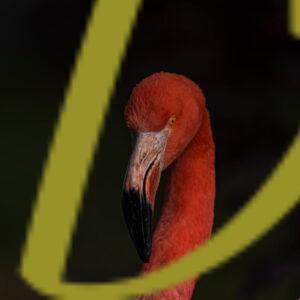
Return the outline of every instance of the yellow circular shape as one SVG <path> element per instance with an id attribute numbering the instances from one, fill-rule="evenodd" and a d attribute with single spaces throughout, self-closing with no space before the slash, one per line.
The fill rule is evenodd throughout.
<path id="1" fill-rule="evenodd" d="M 31 286 L 42 293 L 61 299 L 79 300 L 106 299 L 123 299 L 131 295 L 151 293 L 185 280 L 201 273 L 206 273 L 238 254 L 261 237 L 286 215 L 296 205 L 300 195 L 299 175 L 300 157 L 300 135 L 298 134 L 280 163 L 265 183 L 242 210 L 208 242 L 190 254 L 169 266 L 142 277 L 126 278 L 111 283 L 85 284 L 65 283 L 61 280 L 72 234 L 74 230 L 82 196 L 97 143 L 98 134 L 103 131 L 105 115 L 108 107 L 114 81 L 116 78 L 130 32 L 133 26 L 141 1 L 137 0 L 100 0 L 101 5 L 97 2 L 94 9 L 72 79 L 49 152 L 49 156 L 45 165 L 43 177 L 40 184 L 25 247 L 22 256 L 21 275 Z M 108 35 L 106 29 L 110 28 Z"/>

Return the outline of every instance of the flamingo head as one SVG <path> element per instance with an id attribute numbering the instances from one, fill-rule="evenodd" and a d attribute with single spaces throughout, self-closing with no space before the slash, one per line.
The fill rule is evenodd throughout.
<path id="1" fill-rule="evenodd" d="M 123 210 L 128 229 L 140 257 L 144 262 L 148 262 L 151 256 L 152 238 L 152 215 L 156 193 L 159 182 L 161 172 L 179 156 L 194 137 L 201 123 L 202 113 L 205 108 L 205 99 L 199 87 L 190 80 L 183 76 L 170 73 L 160 72 L 152 75 L 141 81 L 133 90 L 125 109 L 125 119 L 127 127 L 131 130 L 134 142 L 134 146 L 127 170 L 124 182 L 123 201 Z"/>

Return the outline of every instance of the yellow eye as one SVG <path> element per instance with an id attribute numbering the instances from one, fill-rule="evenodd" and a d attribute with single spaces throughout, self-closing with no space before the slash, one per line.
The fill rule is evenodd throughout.
<path id="1" fill-rule="evenodd" d="M 176 118 L 177 117 L 173 116 L 168 120 L 168 124 L 171 125 L 173 125 L 175 123 L 176 119 Z"/>

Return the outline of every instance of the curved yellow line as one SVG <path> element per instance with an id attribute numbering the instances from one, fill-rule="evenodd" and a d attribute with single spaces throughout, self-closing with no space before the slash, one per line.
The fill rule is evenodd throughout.
<path id="1" fill-rule="evenodd" d="M 136 18 L 138 10 L 142 3 L 142 0 L 102 0 L 95 3 L 81 50 L 78 57 L 70 86 L 67 92 L 65 101 L 61 110 L 60 117 L 45 166 L 42 180 L 40 184 L 26 243 L 23 253 L 21 268 L 21 274 L 33 287 L 46 293 L 55 294 L 64 266 L 65 259 L 71 238 L 90 166 L 93 158 L 99 134 L 103 130 L 106 112 L 108 108 L 110 98 L 126 46 Z"/>
<path id="2" fill-rule="evenodd" d="M 240 252 L 260 237 L 275 224 L 296 204 L 300 194 L 300 187 L 298 183 L 300 159 L 300 136 L 298 135 L 282 162 L 245 208 L 205 245 L 179 261 L 158 271 L 139 278 L 127 278 L 114 282 L 94 285 L 65 283 L 61 282 L 64 264 L 80 205 L 81 197 L 96 145 L 98 134 L 103 131 L 105 114 L 109 103 L 109 99 L 126 44 L 141 2 L 137 0 L 102 0 L 94 8 L 86 37 L 73 75 L 72 82 L 63 107 L 37 196 L 36 204 L 25 247 L 20 271 L 24 279 L 34 288 L 43 293 L 63 299 L 77 300 L 108 299 L 123 299 L 127 296 L 139 293 L 149 293 L 184 280 L 197 274 L 207 272 Z"/>
<path id="3" fill-rule="evenodd" d="M 289 0 L 288 9 L 288 23 L 289 31 L 295 38 L 299 39 L 300 37 L 300 1 L 298 0 Z"/>

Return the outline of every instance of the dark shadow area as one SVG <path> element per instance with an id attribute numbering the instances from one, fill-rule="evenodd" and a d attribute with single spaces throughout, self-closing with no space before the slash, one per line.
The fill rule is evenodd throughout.
<path id="1" fill-rule="evenodd" d="M 120 72 L 107 117 L 105 131 L 99 139 L 101 145 L 97 151 L 84 198 L 65 273 L 65 280 L 79 282 L 110 281 L 121 277 L 138 274 L 140 262 L 128 234 L 123 218 L 121 207 L 122 183 L 131 149 L 129 133 L 124 125 L 123 110 L 132 88 L 138 81 L 154 72 L 163 70 L 185 75 L 199 84 L 205 93 L 212 120 L 216 149 L 217 192 L 215 214 L 215 232 L 229 220 L 249 199 L 274 169 L 297 132 L 300 116 L 300 41 L 293 40 L 287 31 L 287 0 L 220 1 L 147 0 L 140 14 Z M 0 107 L 0 164 L 1 168 L 0 183 L 0 299 L 14 300 L 21 299 L 27 300 L 43 299 L 24 284 L 18 274 L 19 259 L 35 195 L 48 149 L 78 48 L 93 1 L 63 0 L 57 2 L 48 0 L 6 1 L 0 3 L 0 34 L 1 38 L 0 57 L 1 72 Z M 234 259 L 200 279 L 193 299 L 280 300 L 300 298 L 300 239 L 297 230 L 300 225 L 300 211 L 298 206 L 262 239 Z M 164 176 L 157 198 L 159 208 L 163 194 Z"/>

